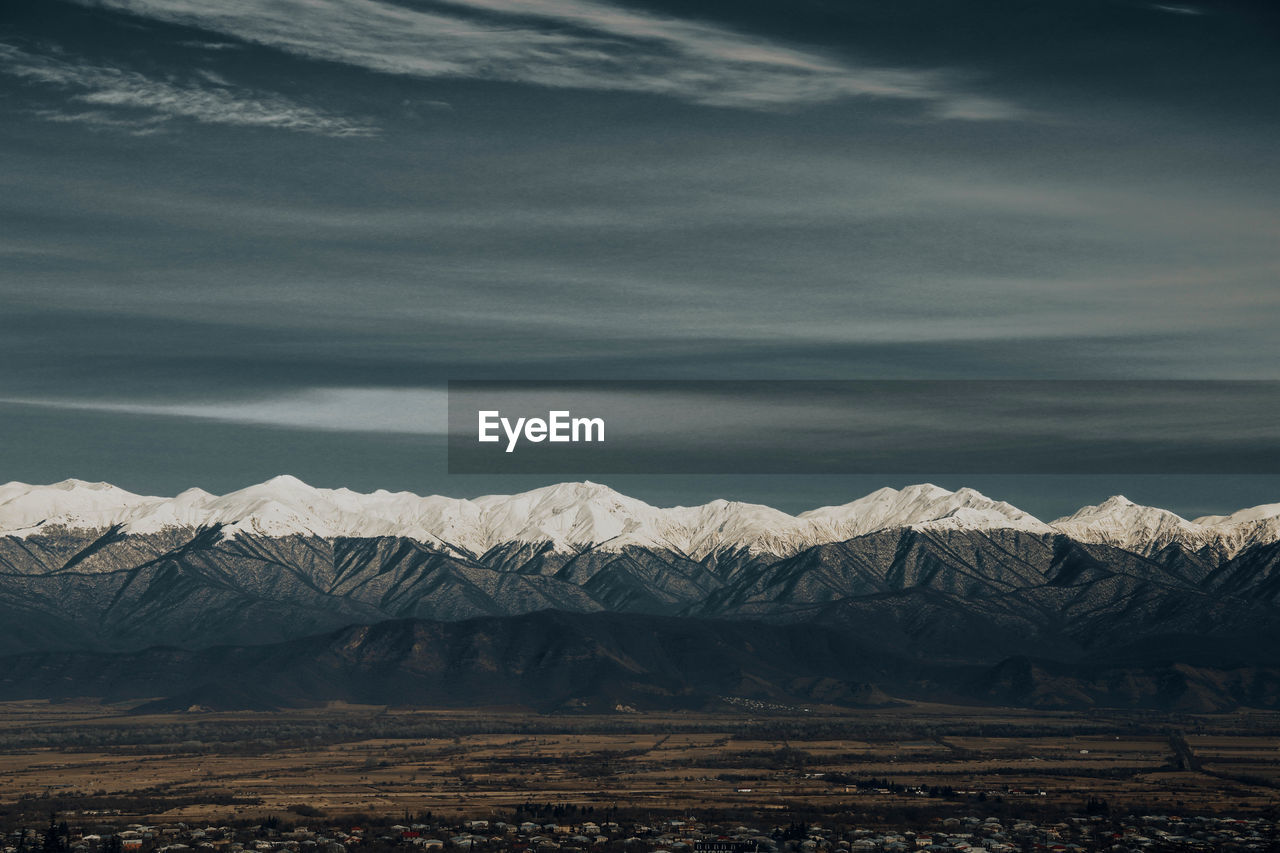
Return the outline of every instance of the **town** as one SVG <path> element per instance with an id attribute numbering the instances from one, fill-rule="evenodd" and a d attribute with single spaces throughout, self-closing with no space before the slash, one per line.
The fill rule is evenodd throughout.
<path id="1" fill-rule="evenodd" d="M 290 822 L 274 816 L 257 823 L 209 825 L 168 822 L 117 824 L 107 815 L 88 813 L 52 815 L 46 826 L 9 829 L 0 853 L 273 853 L 381 853 L 441 850 L 534 853 L 845 853 L 916 850 L 1009 853 L 1013 851 L 1192 850 L 1280 851 L 1275 820 L 1261 817 L 1081 814 L 1046 823 L 958 814 L 915 826 L 825 825 L 797 823 L 739 824 L 706 822 L 691 818 L 650 821 L 587 819 L 573 806 L 518 809 L 511 819 L 434 819 L 429 814 L 398 820 L 361 817 L 358 821 Z M 542 817 L 520 818 L 537 811 Z"/>
<path id="2" fill-rule="evenodd" d="M 534 715 L 516 711 L 401 709 L 347 706 L 292 711 L 139 715 L 92 701 L 11 703 L 0 712 L 0 853 L 417 853 L 422 849 L 467 853 L 851 853 L 882 850 L 1032 851 L 1037 850 L 1276 850 L 1280 815 L 1280 719 L 1269 711 L 1210 716 L 1020 711 L 928 706 L 864 709 L 840 715 L 757 705 L 727 714 Z"/>

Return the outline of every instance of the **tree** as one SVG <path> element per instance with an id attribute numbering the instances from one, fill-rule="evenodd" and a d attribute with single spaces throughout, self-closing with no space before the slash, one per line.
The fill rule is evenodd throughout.
<path id="1" fill-rule="evenodd" d="M 41 853 L 68 853 L 70 848 L 68 839 L 69 831 L 64 821 L 59 827 L 56 812 L 51 812 L 48 826 L 46 830 L 41 849 Z"/>

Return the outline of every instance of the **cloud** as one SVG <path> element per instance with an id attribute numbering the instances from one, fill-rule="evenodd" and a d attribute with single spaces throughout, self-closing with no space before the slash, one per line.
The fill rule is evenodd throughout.
<path id="1" fill-rule="evenodd" d="M 1151 8 L 1156 10 L 1173 14 L 1195 16 L 1204 15 L 1203 11 L 1194 7 L 1186 6 L 1162 4 L 1152 4 Z"/>
<path id="2" fill-rule="evenodd" d="M 179 418 L 329 431 L 416 434 L 443 434 L 447 432 L 447 393 L 441 388 L 313 388 L 267 397 L 163 403 L 140 401 L 43 398 L 4 398 L 0 403 L 54 409 Z"/>
<path id="3" fill-rule="evenodd" d="M 955 89 L 942 72 L 890 68 L 854 63 L 789 47 L 711 24 L 628 10 L 593 0 L 453 0 L 428 7 L 375 0 L 280 0 L 271 4 L 240 0 L 209 3 L 196 0 L 82 0 L 95 5 L 198 28 L 311 58 L 343 63 L 380 72 L 428 78 L 463 78 L 524 83 L 550 87 L 634 92 L 668 96 L 699 104 L 772 110 L 861 96 L 931 103 L 935 117 L 982 120 L 1009 117 L 1018 111 L 1012 105 L 965 108 L 974 96 Z"/>
<path id="4" fill-rule="evenodd" d="M 100 127 L 121 128 L 140 134 L 157 132 L 162 124 L 173 119 L 185 119 L 207 124 L 273 128 L 331 136 L 369 136 L 376 132 L 372 126 L 297 104 L 277 95 L 244 92 L 207 73 L 178 82 L 153 79 L 139 72 L 112 65 L 94 64 L 55 54 L 37 54 L 0 42 L 0 73 L 38 84 L 74 91 L 71 100 L 85 109 L 36 111 L 39 117 L 54 121 L 83 123 Z"/>
<path id="5" fill-rule="evenodd" d="M 937 103 L 933 111 L 934 116 L 938 118 L 971 121 L 997 121 L 1012 120 L 1026 117 L 1026 112 L 1007 102 L 976 96 L 956 96 Z"/>
<path id="6" fill-rule="evenodd" d="M 183 46 L 197 49 L 214 51 L 235 50 L 243 49 L 243 45 L 230 42 L 213 42 L 194 40 L 196 41 L 185 41 L 178 43 Z"/>

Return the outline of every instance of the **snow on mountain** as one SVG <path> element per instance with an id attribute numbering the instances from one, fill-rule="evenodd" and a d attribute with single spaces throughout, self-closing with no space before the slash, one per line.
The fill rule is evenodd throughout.
<path id="1" fill-rule="evenodd" d="M 924 526 L 930 529 L 1012 528 L 1039 533 L 1053 533 L 1052 529 L 1038 519 L 1007 503 L 993 500 L 972 489 L 964 488 L 953 492 L 931 484 L 919 484 L 896 490 L 886 487 L 845 505 L 825 507 L 801 513 L 799 517 L 813 522 L 815 530 L 824 532 L 834 539 L 846 539 L 887 528 L 914 526 Z"/>
<path id="2" fill-rule="evenodd" d="M 657 508 L 593 482 L 559 484 L 512 496 L 497 495 L 478 498 L 471 502 L 481 509 L 480 523 L 489 546 L 512 541 L 548 541 L 561 548 L 594 544 L 614 549 L 629 545 L 673 549 L 697 558 L 720 549 L 744 547 L 782 554 L 808 543 L 800 533 L 807 533 L 807 527 L 793 516 L 766 506 L 721 500 L 694 507 Z"/>
<path id="3" fill-rule="evenodd" d="M 18 535 L 51 524 L 77 528 L 107 528 L 124 520 L 137 508 L 161 502 L 162 498 L 140 496 L 106 483 L 92 483 L 74 479 L 69 479 L 49 485 L 32 485 L 12 481 L 0 487 L 0 530 Z"/>
<path id="4" fill-rule="evenodd" d="M 192 488 L 171 499 L 137 495 L 107 484 L 69 480 L 43 487 L 14 482 L 0 486 L 0 534 L 20 537 L 61 528 L 104 530 L 118 524 L 125 533 L 146 534 L 173 528 L 221 527 L 224 536 L 405 537 L 477 556 L 498 545 L 514 542 L 548 543 L 561 552 L 590 546 L 612 551 L 629 545 L 675 550 L 695 559 L 727 549 L 789 556 L 813 545 L 850 539 L 883 529 L 961 530 L 1012 529 L 1038 534 L 1064 533 L 1080 541 L 1106 544 L 1149 555 L 1174 542 L 1195 549 L 1214 544 L 1230 554 L 1255 543 L 1280 540 L 1280 503 L 1189 521 L 1163 509 L 1141 506 L 1118 496 L 1047 524 L 1011 505 L 965 487 L 953 492 L 931 484 L 881 489 L 850 503 L 811 510 L 794 516 L 764 505 L 718 500 L 699 506 L 658 508 L 593 482 L 563 483 L 512 495 L 490 495 L 470 500 L 379 490 L 367 495 L 346 489 L 315 488 L 292 476 L 282 476 L 220 496 Z"/>
<path id="5" fill-rule="evenodd" d="M 1227 516 L 1205 516 L 1194 519 L 1194 523 L 1204 526 L 1221 527 L 1231 527 L 1239 525 L 1273 521 L 1280 518 L 1280 503 L 1257 506 L 1240 510 Z"/>
<path id="6" fill-rule="evenodd" d="M 605 486 L 589 482 L 558 484 L 515 495 L 491 495 L 478 498 L 471 502 L 479 511 L 479 523 L 488 546 L 513 541 L 548 541 L 560 547 L 614 541 L 643 539 L 660 528 L 660 511 L 644 502 L 624 496 Z"/>
<path id="7" fill-rule="evenodd" d="M 812 529 L 800 519 L 768 506 L 719 499 L 700 506 L 690 507 L 677 507 L 664 511 L 667 521 L 667 541 L 692 558 L 697 559 L 719 550 L 745 548 L 749 551 L 788 555 L 816 543 Z"/>
<path id="8" fill-rule="evenodd" d="M 279 476 L 260 484 L 205 501 L 198 508 L 201 526 L 222 525 L 227 536 L 242 532 L 266 536 L 283 536 L 301 533 L 327 537 L 358 537 L 401 536 L 432 541 L 436 530 L 453 530 L 461 517 L 473 517 L 464 501 L 436 496 L 424 498 L 407 492 L 393 493 L 382 490 L 367 495 L 346 489 L 324 489 L 312 487 L 292 476 Z"/>
<path id="9" fill-rule="evenodd" d="M 620 494 L 605 486 L 588 482 L 560 484 L 513 496 L 487 496 L 471 502 L 482 508 L 481 523 L 490 545 L 511 541 L 548 541 L 560 547 L 594 544 L 612 549 L 628 545 L 674 549 L 697 560 L 719 550 L 740 549 L 788 556 L 812 545 L 851 538 L 880 529 L 929 524 L 939 527 L 966 528 L 1000 527 L 1052 533 L 1042 522 L 1008 504 L 993 501 L 968 488 L 953 493 L 933 485 L 913 486 L 898 492 L 889 488 L 842 507 L 830 507 L 794 516 L 768 506 L 720 499 L 700 506 L 659 508 Z"/>
<path id="10" fill-rule="evenodd" d="M 1154 554 L 1170 544 L 1178 544 L 1194 550 L 1219 542 L 1220 538 L 1215 531 L 1163 509 L 1136 504 L 1123 496 L 1117 494 L 1098 505 L 1084 507 L 1070 516 L 1052 522 L 1052 527 L 1079 541 L 1110 545 L 1146 555 Z"/>
<path id="11" fill-rule="evenodd" d="M 1240 510 L 1227 516 L 1206 516 L 1195 519 L 1194 523 L 1213 531 L 1220 537 L 1229 554 L 1234 554 L 1253 545 L 1280 541 L 1280 503 L 1257 506 Z"/>

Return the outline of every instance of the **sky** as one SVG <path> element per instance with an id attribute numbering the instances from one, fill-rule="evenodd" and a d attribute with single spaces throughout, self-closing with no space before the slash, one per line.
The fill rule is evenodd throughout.
<path id="1" fill-rule="evenodd" d="M 986 379 L 1280 379 L 1280 100 L 1280 13 L 1271 4 L 1234 2 L 842 0 L 598 2 L 594 0 L 9 0 L 0 16 L 0 481 L 107 480 L 139 492 L 169 494 L 193 485 L 221 492 L 289 472 L 317 485 L 469 495 L 541 485 L 549 478 L 447 475 L 439 431 L 442 383 L 450 379 Z M 1049 517 L 1116 492 L 1192 515 L 1280 500 L 1280 478 L 1260 476 L 996 477 L 979 472 L 934 481 L 975 487 Z M 798 510 L 921 479 L 886 476 L 592 477 L 659 504 L 732 497 Z"/>

